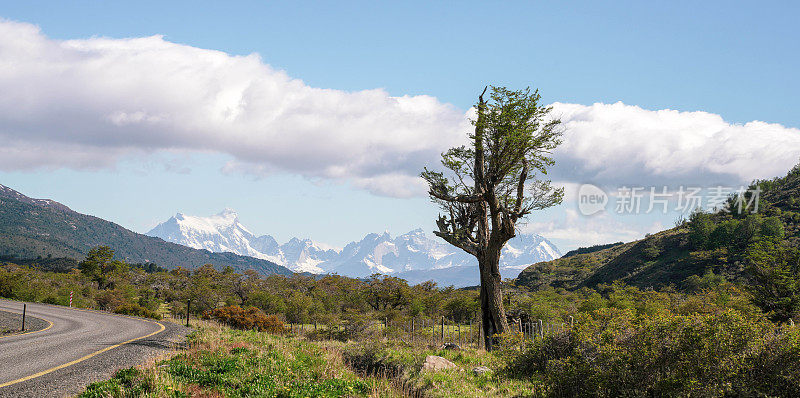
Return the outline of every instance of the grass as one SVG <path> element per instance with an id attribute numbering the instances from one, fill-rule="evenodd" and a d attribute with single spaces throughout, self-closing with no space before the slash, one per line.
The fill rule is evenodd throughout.
<path id="1" fill-rule="evenodd" d="M 438 349 L 435 345 L 410 344 L 400 340 L 377 339 L 345 342 L 331 340 L 311 341 L 299 336 L 278 336 L 262 332 L 234 330 L 211 322 L 192 322 L 200 327 L 189 336 L 188 347 L 153 361 L 148 365 L 120 370 L 111 379 L 91 384 L 79 397 L 84 398 L 117 397 L 334 397 L 483 397 L 487 396 L 500 397 L 538 396 L 539 385 L 532 380 L 509 379 L 502 373 L 503 363 L 501 359 L 485 351 L 467 348 L 459 350 Z M 422 365 L 427 355 L 441 356 L 455 363 L 460 369 L 432 372 L 422 371 Z M 472 370 L 480 365 L 494 370 L 484 374 L 476 374 Z"/>
<path id="2" fill-rule="evenodd" d="M 204 323 L 189 339 L 189 349 L 154 362 L 147 366 L 120 370 L 111 379 L 91 384 L 79 397 L 83 398 L 116 397 L 349 397 L 390 396 L 397 395 L 388 381 L 373 377 L 359 377 L 345 365 L 339 352 L 299 338 L 279 336 L 250 331 L 238 331 L 210 323 Z"/>
<path id="3" fill-rule="evenodd" d="M 524 380 L 509 378 L 503 372 L 504 365 L 502 360 L 496 356 L 483 350 L 470 349 L 452 350 L 439 349 L 418 345 L 412 345 L 394 341 L 375 341 L 371 342 L 350 342 L 343 345 L 341 349 L 346 361 L 363 374 L 377 374 L 399 379 L 407 391 L 415 392 L 426 397 L 513 397 L 541 395 L 541 384 L 531 379 Z M 422 364 L 428 355 L 442 356 L 457 365 L 459 369 L 430 372 L 422 370 Z M 480 366 L 486 367 L 492 370 L 482 374 L 473 373 L 473 369 Z"/>
<path id="4" fill-rule="evenodd" d="M 370 331 L 366 334 L 372 334 L 371 338 L 382 337 L 401 341 L 415 345 L 440 345 L 444 342 L 455 343 L 462 347 L 469 346 L 477 348 L 481 345 L 480 336 L 480 331 L 477 324 L 472 325 L 468 324 L 446 324 L 442 334 L 442 325 L 428 321 L 423 323 L 417 318 L 412 329 L 411 321 L 403 322 L 397 322 L 390 324 L 388 328 L 381 322 L 375 322 L 369 327 Z M 345 340 L 355 337 L 345 333 L 337 336 L 327 332 L 342 330 L 336 327 L 332 328 L 321 324 L 315 328 L 313 324 L 295 324 L 287 327 L 287 332 L 290 331 L 292 335 L 304 336 L 313 340 L 323 340 L 337 337 L 341 340 Z M 356 339 L 361 340 L 363 336 L 355 336 Z"/>

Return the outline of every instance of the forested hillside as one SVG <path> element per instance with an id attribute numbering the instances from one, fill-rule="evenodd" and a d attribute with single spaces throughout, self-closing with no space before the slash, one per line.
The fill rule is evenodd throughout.
<path id="1" fill-rule="evenodd" d="M 213 253 L 206 250 L 197 250 L 130 231 L 117 224 L 95 217 L 78 213 L 57 202 L 30 198 L 0 185 L 0 257 L 35 258 L 64 257 L 82 259 L 92 247 L 107 245 L 115 248 L 118 258 L 135 263 L 155 263 L 166 268 L 184 267 L 194 268 L 207 264 L 223 267 L 228 266 L 240 271 L 252 269 L 265 275 L 276 274 L 290 275 L 292 271 L 268 261 L 229 253 Z"/>
<path id="2" fill-rule="evenodd" d="M 696 212 L 687 220 L 673 228 L 633 242 L 576 251 L 556 260 L 534 264 L 523 271 L 516 280 L 518 285 L 536 289 L 559 287 L 570 289 L 594 286 L 619 280 L 640 288 L 659 288 L 671 285 L 683 290 L 696 289 L 703 277 L 720 277 L 737 282 L 751 282 L 760 281 L 775 273 L 797 274 L 790 263 L 796 259 L 800 232 L 800 166 L 796 166 L 784 177 L 758 181 L 751 185 L 749 192 L 760 190 L 757 214 L 752 214 L 753 206 L 740 214 L 736 209 L 739 202 L 746 204 L 756 195 L 747 192 L 742 199 L 733 194 L 726 203 L 732 211 L 721 210 L 714 213 Z"/>

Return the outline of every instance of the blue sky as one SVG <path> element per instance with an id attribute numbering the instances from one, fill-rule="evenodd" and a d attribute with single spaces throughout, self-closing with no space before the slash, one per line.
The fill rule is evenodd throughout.
<path id="1" fill-rule="evenodd" d="M 260 54 L 261 61 L 310 87 L 354 92 L 382 88 L 391 96 L 429 96 L 464 113 L 484 84 L 539 87 L 544 101 L 585 105 L 622 103 L 648 110 L 701 111 L 717 115 L 734 127 L 756 120 L 772 124 L 769 128 L 793 140 L 800 123 L 799 103 L 800 33 L 795 20 L 799 10 L 793 3 L 669 2 L 503 3 L 471 2 L 312 2 L 30 2 L 0 2 L 0 18 L 37 25 L 46 39 L 55 41 L 99 37 L 117 39 L 163 35 L 163 41 L 236 55 Z M 0 183 L 32 196 L 54 198 L 74 208 L 143 232 L 178 211 L 199 215 L 213 214 L 228 206 L 237 210 L 244 224 L 257 233 L 268 233 L 281 240 L 300 235 L 338 246 L 374 231 L 404 232 L 420 226 L 431 231 L 436 209 L 424 196 L 386 194 L 330 174 L 300 171 L 297 165 L 271 167 L 268 173 L 236 172 L 224 166 L 242 156 L 240 152 L 216 153 L 210 149 L 166 151 L 148 147 L 142 156 L 128 154 L 100 165 L 50 164 L 0 167 Z M 740 172 L 733 178 L 711 166 L 696 173 L 678 172 L 664 166 L 644 175 L 556 170 L 551 178 L 567 183 L 600 182 L 608 186 L 640 183 L 674 185 L 688 174 L 704 174 L 709 178 L 686 181 L 732 183 L 758 177 L 762 167 L 751 159 L 752 171 Z M 608 222 L 626 224 L 634 236 L 670 223 L 670 216 L 612 217 Z M 567 223 L 569 203 L 531 218 L 532 227 Z M 563 250 L 617 236 L 567 238 L 570 228 L 562 228 L 554 240 Z M 680 121 L 676 140 L 691 140 L 691 133 Z M 739 145 L 729 159 L 739 159 L 750 149 Z M 600 222 L 596 219 L 575 227 L 584 230 Z M 779 159 L 781 169 L 789 164 L 786 155 Z M 776 163 L 762 157 L 764 165 Z"/>

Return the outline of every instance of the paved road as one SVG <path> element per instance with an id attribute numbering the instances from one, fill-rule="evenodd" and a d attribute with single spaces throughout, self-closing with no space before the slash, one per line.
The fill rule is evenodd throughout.
<path id="1" fill-rule="evenodd" d="M 27 334 L 0 337 L 0 397 L 61 397 L 77 394 L 91 382 L 108 378 L 115 370 L 142 363 L 147 357 L 170 348 L 171 344 L 185 336 L 185 329 L 177 325 L 165 322 L 155 322 L 105 313 L 41 304 L 27 303 L 27 314 L 53 323 L 47 329 Z M 0 311 L 21 312 L 22 302 L 0 300 Z"/>

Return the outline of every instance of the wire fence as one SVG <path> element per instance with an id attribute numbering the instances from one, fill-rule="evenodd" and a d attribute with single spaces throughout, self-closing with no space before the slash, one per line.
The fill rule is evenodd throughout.
<path id="1" fill-rule="evenodd" d="M 361 328 L 369 329 L 377 336 L 401 341 L 413 345 L 448 347 L 455 345 L 459 348 L 485 349 L 485 341 L 481 321 L 457 322 L 443 317 L 437 320 L 428 318 L 414 318 L 406 320 L 375 320 Z M 528 322 L 518 321 L 509 323 L 509 332 L 515 333 L 516 342 L 522 344 L 544 338 L 550 335 L 560 333 L 572 327 L 574 322 L 571 316 L 565 321 L 558 321 L 532 320 Z M 313 323 L 296 324 L 290 323 L 286 325 L 287 333 L 303 336 L 322 331 L 344 334 L 352 331 L 353 325 L 344 323 L 335 325 L 326 325 Z"/>

